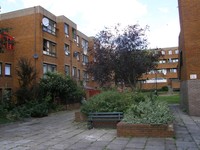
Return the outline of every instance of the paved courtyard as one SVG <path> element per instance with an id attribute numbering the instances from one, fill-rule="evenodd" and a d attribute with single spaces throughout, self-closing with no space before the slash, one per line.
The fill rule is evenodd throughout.
<path id="1" fill-rule="evenodd" d="M 116 137 L 116 129 L 94 129 L 88 130 L 86 124 L 87 123 L 80 123 L 74 122 L 74 111 L 65 111 L 52 114 L 47 117 L 28 120 L 24 122 L 20 122 L 7 125 L 0 125 L 0 150 L 143 150 L 196 150 L 200 150 L 200 117 L 191 117 L 182 112 L 179 108 L 177 104 L 171 107 L 171 108 L 176 118 L 175 122 L 176 138 L 149 138 L 145 137 L 139 138 L 128 138 Z"/>

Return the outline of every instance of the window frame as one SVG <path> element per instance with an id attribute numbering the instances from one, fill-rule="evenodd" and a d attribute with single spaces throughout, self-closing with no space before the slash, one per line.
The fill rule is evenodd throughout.
<path id="1" fill-rule="evenodd" d="M 57 71 L 57 65 L 54 64 L 49 64 L 49 63 L 43 63 L 43 75 L 46 74 L 47 72 L 56 72 Z M 46 65 L 46 71 L 44 71 L 44 66 Z M 49 70 L 50 67 L 53 67 L 51 68 L 52 70 Z M 52 69 L 53 68 L 53 69 Z"/>
<path id="2" fill-rule="evenodd" d="M 56 43 L 48 40 L 47 39 L 43 39 L 43 54 L 54 57 L 56 57 Z M 46 45 L 45 43 L 46 41 Z"/>
<path id="3" fill-rule="evenodd" d="M 65 23 L 64 24 L 64 32 L 66 37 L 69 37 L 69 25 Z"/>
<path id="4" fill-rule="evenodd" d="M 44 31 L 53 35 L 56 35 L 56 22 L 49 18 L 45 16 L 43 17 L 46 18 L 49 20 L 49 24 L 50 25 L 46 26 L 43 25 L 43 31 Z"/>
<path id="5" fill-rule="evenodd" d="M 69 56 L 70 54 L 70 49 L 69 45 L 65 43 L 64 46 L 64 51 L 66 56 Z"/>
<path id="6" fill-rule="evenodd" d="M 72 77 L 76 78 L 77 76 L 77 68 L 73 66 L 72 69 Z"/>
<path id="7" fill-rule="evenodd" d="M 82 43 L 81 43 L 83 51 L 83 54 L 87 55 L 86 54 L 88 53 L 88 49 L 89 45 L 88 41 L 83 38 L 82 39 Z"/>
<path id="8" fill-rule="evenodd" d="M 10 63 L 5 63 L 5 68 L 4 68 L 5 69 L 4 71 L 6 71 L 4 72 L 5 76 L 11 76 L 12 73 L 11 68 L 13 66 Z M 9 68 L 9 71 L 8 71 L 9 73 L 7 73 L 7 69 L 6 68 L 8 67 Z M 9 67 L 8 66 L 9 66 Z"/>
<path id="9" fill-rule="evenodd" d="M 82 57 L 82 62 L 86 64 L 89 62 L 89 57 L 88 56 L 83 54 Z"/>
<path id="10" fill-rule="evenodd" d="M 65 65 L 65 75 L 70 76 L 70 66 L 69 65 Z"/>
<path id="11" fill-rule="evenodd" d="M 72 36 L 75 42 L 77 39 L 77 32 L 75 28 L 72 28 Z"/>

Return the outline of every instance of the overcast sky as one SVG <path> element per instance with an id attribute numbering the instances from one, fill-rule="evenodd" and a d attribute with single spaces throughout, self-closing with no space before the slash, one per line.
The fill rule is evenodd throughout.
<path id="1" fill-rule="evenodd" d="M 106 27 L 115 26 L 118 22 L 123 26 L 129 25 L 138 24 L 143 28 L 147 25 L 151 28 L 146 34 L 148 39 L 149 44 L 149 48 L 158 48 L 171 47 L 178 46 L 178 36 L 180 31 L 179 27 L 178 4 L 177 0 L 0 0 L 1 13 L 4 13 L 16 10 L 39 5 L 43 7 L 52 13 L 58 16 L 60 15 L 64 15 L 75 23 L 77 24 L 77 29 L 88 36 L 95 36 L 98 32 Z"/>

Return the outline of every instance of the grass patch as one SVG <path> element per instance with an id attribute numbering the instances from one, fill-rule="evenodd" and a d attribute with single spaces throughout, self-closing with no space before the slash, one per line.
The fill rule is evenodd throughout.
<path id="1" fill-rule="evenodd" d="M 180 98 L 179 94 L 174 94 L 176 95 L 160 95 L 158 96 L 158 100 L 167 102 L 169 104 L 178 104 L 180 102 Z"/>

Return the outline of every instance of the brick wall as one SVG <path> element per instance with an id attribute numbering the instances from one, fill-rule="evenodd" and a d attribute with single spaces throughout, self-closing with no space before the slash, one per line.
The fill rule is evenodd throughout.
<path id="1" fill-rule="evenodd" d="M 181 50 L 179 68 L 179 75 L 181 82 L 181 105 L 192 115 L 200 116 L 200 104 L 199 93 L 200 87 L 199 89 L 200 83 L 199 81 L 200 77 L 200 65 L 199 61 L 200 55 L 200 27 L 199 29 L 200 21 L 200 2 L 197 0 L 179 0 L 179 10 L 180 22 L 181 32 L 179 38 L 179 49 Z M 194 75 L 197 77 L 193 79 L 192 79 L 190 75 Z"/>
<path id="2" fill-rule="evenodd" d="M 155 125 L 137 124 L 130 124 L 122 122 L 119 122 L 117 125 L 117 136 L 122 137 L 173 137 L 175 135 L 173 127 L 173 125 Z"/>

